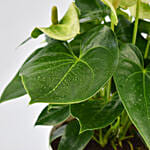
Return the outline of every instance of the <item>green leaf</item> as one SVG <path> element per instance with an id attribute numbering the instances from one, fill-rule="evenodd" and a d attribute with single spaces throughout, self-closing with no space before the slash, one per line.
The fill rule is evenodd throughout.
<path id="1" fill-rule="evenodd" d="M 141 0 L 139 14 L 139 18 L 144 19 L 150 19 L 150 1 L 148 0 Z M 133 6 L 129 8 L 129 9 L 131 13 L 132 16 L 135 16 L 136 14 L 136 5 Z"/>
<path id="2" fill-rule="evenodd" d="M 124 16 L 120 15 L 118 16 L 119 22 L 116 28 L 115 27 L 115 32 L 117 37 L 121 42 L 130 43 L 132 42 L 132 38 L 133 34 L 134 23 L 129 22 Z M 139 23 L 139 25 L 137 37 L 136 46 L 139 48 L 143 55 L 144 57 L 145 49 L 147 44 L 147 40 L 145 39 L 144 38 L 141 34 L 141 33 L 146 32 L 144 33 L 148 33 L 149 30 L 148 25 L 149 27 L 149 23 L 142 20 L 140 20 Z M 150 58 L 150 55 L 147 57 Z"/>
<path id="3" fill-rule="evenodd" d="M 143 59 L 143 58 L 138 48 L 137 49 L 134 45 L 128 44 L 121 44 L 120 49 L 120 59 L 118 68 L 114 76 L 118 92 L 129 116 L 131 120 L 138 130 L 147 144 L 150 149 L 150 98 L 150 91 L 149 93 L 150 87 L 150 67 L 144 68 Z"/>
<path id="4" fill-rule="evenodd" d="M 65 130 L 67 125 L 63 125 L 63 126 L 58 127 L 60 128 L 55 129 L 55 127 L 53 128 L 50 135 L 50 139 L 49 144 L 52 145 L 50 144 L 58 138 L 64 135 Z"/>
<path id="5" fill-rule="evenodd" d="M 35 38 L 36 38 L 43 33 L 52 38 L 55 39 L 64 41 L 69 40 L 73 38 L 78 34 L 79 34 L 80 28 L 80 26 L 78 16 L 78 12 L 76 7 L 74 3 L 72 3 L 69 8 L 65 15 L 59 23 L 60 24 L 52 25 L 49 27 L 41 27 L 35 28 L 31 34 L 32 37 Z"/>
<path id="6" fill-rule="evenodd" d="M 119 21 L 117 26 L 115 27 L 115 31 L 117 38 L 123 42 L 131 43 L 132 41 L 133 26 L 133 24 L 126 19 L 125 16 L 121 15 L 119 15 L 118 18 Z"/>
<path id="7" fill-rule="evenodd" d="M 4 90 L 1 97 L 0 98 L 0 102 L 4 102 L 12 99 L 17 98 L 26 94 L 27 93 L 26 90 L 25 90 L 21 80 L 21 77 L 19 75 L 21 68 L 13 79 L 7 86 Z M 30 61 L 32 58 L 33 57 L 39 53 L 42 49 L 40 47 L 39 49 L 32 53 L 30 57 L 26 60 L 24 64 Z M 53 44 L 55 42 L 57 42 L 53 40 Z"/>
<path id="8" fill-rule="evenodd" d="M 43 110 L 38 118 L 38 120 L 37 120 L 35 125 L 47 125 L 49 126 L 58 124 L 66 120 L 69 116 L 70 114 L 69 107 L 68 105 L 66 106 L 52 106 L 52 107 L 50 110 L 48 106 Z"/>
<path id="9" fill-rule="evenodd" d="M 110 6 L 110 8 L 112 12 L 112 20 L 115 25 L 119 24 L 118 23 L 118 19 L 116 9 L 118 8 L 115 8 L 115 4 L 114 6 L 113 1 L 119 1 L 117 0 L 103 0 L 101 1 L 105 3 L 103 4 L 106 4 L 109 8 Z M 117 3 L 117 5 L 118 5 L 118 4 Z M 116 7 L 117 7 L 117 6 L 116 5 Z"/>
<path id="10" fill-rule="evenodd" d="M 61 139 L 58 149 L 59 150 L 83 150 L 88 143 L 92 137 L 93 136 L 93 132 L 91 131 L 87 131 L 83 133 L 79 134 L 79 130 L 80 128 L 79 124 L 77 120 L 70 122 L 67 126 L 65 130 L 65 132 Z"/>
<path id="11" fill-rule="evenodd" d="M 132 6 L 136 4 L 136 0 L 120 0 L 120 7 L 127 9 L 127 8 Z"/>
<path id="12" fill-rule="evenodd" d="M 0 100 L 1 103 L 12 99 L 17 98 L 26 94 L 26 92 L 23 86 L 21 80 L 21 76 L 20 78 L 19 73 L 17 73 L 17 74 L 14 78 L 7 86 L 3 92 L 1 97 Z"/>
<path id="13" fill-rule="evenodd" d="M 120 115 L 123 110 L 123 107 L 120 100 L 119 99 L 117 95 L 110 101 L 111 102 L 106 103 L 102 100 L 91 100 L 78 104 L 71 105 L 71 112 L 73 116 L 79 120 L 80 126 L 81 127 L 80 132 L 82 132 L 88 130 L 93 130 L 107 127 L 109 125 Z"/>
<path id="14" fill-rule="evenodd" d="M 31 103 L 42 102 L 53 104 L 69 104 L 81 102 L 86 100 L 91 97 L 109 80 L 116 69 L 118 62 L 118 46 L 116 38 L 114 34 L 111 29 L 106 26 L 102 27 L 101 26 L 94 28 L 88 32 L 84 36 L 85 38 L 81 45 L 81 49 L 79 51 L 81 56 L 77 57 L 72 53 L 71 47 L 69 48 L 60 43 L 52 43 L 47 46 L 43 48 L 41 52 L 32 58 L 32 60 L 24 65 L 20 73 L 25 86 L 31 98 Z"/>
<path id="15" fill-rule="evenodd" d="M 150 34 L 150 22 L 142 20 L 139 20 L 139 31 L 140 33 L 144 32 L 145 33 Z"/>
<path id="16" fill-rule="evenodd" d="M 100 20 L 104 18 L 106 16 L 110 14 L 110 12 L 109 8 L 104 5 L 100 0 L 75 0 L 75 2 L 77 6 L 80 10 L 81 13 L 80 18 L 81 20 L 84 19 L 84 21 L 87 21 L 98 20 L 96 19 Z"/>

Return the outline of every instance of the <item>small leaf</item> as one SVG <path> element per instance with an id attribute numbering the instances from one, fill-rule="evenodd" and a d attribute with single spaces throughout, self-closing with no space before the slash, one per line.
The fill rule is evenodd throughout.
<path id="1" fill-rule="evenodd" d="M 105 3 L 103 4 L 105 4 L 109 7 L 111 8 L 112 14 L 112 19 L 114 20 L 112 20 L 115 25 L 119 24 L 118 23 L 118 19 L 116 11 L 117 8 L 114 8 L 119 6 L 117 5 L 116 7 L 113 3 L 113 0 L 103 0 L 101 1 Z M 117 0 L 117 1 L 118 1 L 119 0 Z"/>
<path id="2" fill-rule="evenodd" d="M 139 18 L 144 19 L 150 19 L 150 1 L 148 0 L 141 0 L 140 4 L 139 17 Z M 129 7 L 129 11 L 130 10 L 132 16 L 135 16 L 136 14 L 136 5 L 135 5 L 131 7 Z"/>
<path id="3" fill-rule="evenodd" d="M 31 34 L 32 37 L 35 38 L 36 38 L 43 33 L 52 38 L 55 39 L 64 41 L 69 40 L 73 38 L 78 34 L 79 34 L 80 28 L 80 26 L 78 16 L 78 12 L 74 3 L 72 3 L 69 8 L 65 15 L 59 23 L 59 24 L 54 25 L 53 23 L 50 27 L 41 27 L 35 28 Z"/>
<path id="4" fill-rule="evenodd" d="M 21 80 L 21 76 L 20 78 L 19 73 L 17 73 L 17 74 L 14 78 L 7 86 L 3 92 L 1 97 L 0 100 L 1 103 L 12 99 L 17 98 L 26 94 L 26 92 L 23 86 Z"/>
<path id="5" fill-rule="evenodd" d="M 68 105 L 66 106 L 60 106 L 54 107 L 53 105 L 51 109 L 50 110 L 48 106 L 44 109 L 38 118 L 38 120 L 37 120 L 35 125 L 47 125 L 49 126 L 58 124 L 66 120 L 69 116 L 70 114 L 69 107 Z"/>
<path id="6" fill-rule="evenodd" d="M 107 127 L 109 125 L 120 115 L 123 110 L 123 107 L 120 100 L 119 101 L 119 97 L 116 95 L 110 102 L 106 103 L 102 100 L 91 100 L 78 104 L 71 105 L 71 111 L 72 115 L 78 119 L 80 123 L 81 130 L 79 131 L 82 132 L 88 130 L 93 130 Z"/>
<path id="7" fill-rule="evenodd" d="M 81 44 L 81 49 L 78 49 L 79 53 L 79 57 L 75 56 L 71 48 L 66 47 L 61 43 L 52 43 L 43 48 L 42 51 L 32 58 L 32 60 L 24 65 L 20 73 L 22 77 L 23 82 L 31 98 L 31 103 L 42 102 L 53 104 L 69 104 L 81 102 L 86 100 L 95 94 L 108 80 L 112 75 L 116 69 L 118 61 L 118 46 L 116 38 L 113 32 L 108 27 L 104 26 L 104 27 L 99 26 L 94 28 L 88 32 L 84 35 L 85 39 Z"/>
<path id="8" fill-rule="evenodd" d="M 89 21 L 98 20 L 96 19 L 100 20 L 104 18 L 106 16 L 110 14 L 110 9 L 106 6 L 99 0 L 75 0 L 75 2 L 77 6 L 80 10 L 81 13 L 80 18 L 81 20 L 85 21 Z"/>
<path id="9" fill-rule="evenodd" d="M 70 122 L 67 126 L 65 130 L 65 132 L 61 139 L 58 149 L 59 150 L 83 150 L 88 143 L 92 137 L 93 136 L 93 132 L 91 131 L 87 131 L 83 133 L 79 134 L 80 127 L 78 121 L 75 120 L 75 121 Z"/>
<path id="10" fill-rule="evenodd" d="M 64 135 L 65 130 L 67 125 L 63 125 L 63 126 L 58 127 L 60 128 L 55 129 L 55 127 L 53 128 L 50 135 L 50 139 L 49 144 L 52 145 L 50 144 L 58 138 Z"/>
<path id="11" fill-rule="evenodd" d="M 131 120 L 136 127 L 147 144 L 147 145 L 150 149 L 150 98 L 150 67 L 144 68 L 143 59 L 143 57 L 140 52 L 138 48 L 137 49 L 134 45 L 128 44 L 121 44 L 120 49 L 120 60 L 118 68 L 114 75 L 115 81 L 119 95 L 120 95 L 122 102 Z"/>

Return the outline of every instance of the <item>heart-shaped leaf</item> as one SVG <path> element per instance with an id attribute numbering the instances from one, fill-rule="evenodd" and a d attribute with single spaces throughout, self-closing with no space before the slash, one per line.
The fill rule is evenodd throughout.
<path id="1" fill-rule="evenodd" d="M 71 105 L 71 111 L 72 115 L 78 119 L 81 127 L 80 132 L 82 132 L 88 130 L 93 130 L 107 127 L 109 125 L 118 117 L 123 110 L 123 107 L 120 100 L 119 101 L 119 97 L 117 95 L 113 97 L 113 98 L 110 102 L 106 103 L 102 100 L 90 100 L 82 103 Z"/>
<path id="2" fill-rule="evenodd" d="M 139 18 L 144 19 L 150 19 L 150 1 L 148 0 L 141 0 L 140 5 L 139 14 Z M 133 6 L 129 8 L 130 11 L 132 16 L 135 16 L 136 14 L 136 5 Z"/>
<path id="3" fill-rule="evenodd" d="M 70 114 L 69 107 L 68 105 L 64 106 L 60 106 L 56 105 L 58 106 L 52 106 L 52 107 L 50 110 L 48 106 L 43 110 L 38 118 L 38 120 L 37 120 L 35 125 L 47 125 L 49 126 L 58 124 L 64 121 L 68 118 Z"/>
<path id="4" fill-rule="evenodd" d="M 65 104 L 76 103 L 81 102 L 86 100 L 92 96 L 109 80 L 116 69 L 118 62 L 118 46 L 116 38 L 113 32 L 106 26 L 102 27 L 101 26 L 93 29 L 88 32 L 85 37 L 81 45 L 81 49 L 78 50 L 80 53 L 79 57 L 75 56 L 70 46 L 65 47 L 62 43 L 52 43 L 47 46 L 31 60 L 24 65 L 20 73 L 24 84 L 31 98 L 31 103 L 44 102 L 54 104 Z"/>
<path id="5" fill-rule="evenodd" d="M 75 0 L 75 2 L 78 8 L 80 9 L 81 13 L 80 18 L 81 20 L 84 19 L 84 21 L 90 21 L 98 19 L 100 20 L 106 16 L 110 14 L 110 9 L 103 4 L 100 0 Z"/>
<path id="6" fill-rule="evenodd" d="M 87 131 L 83 133 L 79 134 L 80 127 L 78 122 L 79 121 L 75 120 L 71 122 L 67 125 L 67 126 L 65 130 L 64 134 L 61 139 L 58 149 L 59 150 L 83 150 L 88 143 L 92 137 L 93 136 L 93 132 L 91 131 Z"/>
<path id="7" fill-rule="evenodd" d="M 128 44 L 121 44 L 120 49 L 120 59 L 118 68 L 114 76 L 117 88 L 120 96 L 128 114 L 131 120 L 138 130 L 147 144 L 150 149 L 150 91 L 150 67 L 144 68 L 143 62 L 143 58 L 138 48 L 137 49 L 134 45 Z"/>
<path id="8" fill-rule="evenodd" d="M 80 26 L 78 16 L 78 12 L 76 7 L 74 3 L 72 3 L 69 8 L 65 15 L 59 23 L 55 25 L 51 25 L 50 27 L 40 27 L 36 28 L 32 31 L 31 36 L 34 38 L 36 38 L 43 33 L 52 38 L 55 39 L 64 41 L 69 40 L 73 38 L 78 34 L 79 34 L 80 28 Z"/>

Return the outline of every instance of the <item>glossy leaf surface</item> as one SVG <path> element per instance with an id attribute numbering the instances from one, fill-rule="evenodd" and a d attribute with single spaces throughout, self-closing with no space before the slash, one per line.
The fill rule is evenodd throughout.
<path id="1" fill-rule="evenodd" d="M 92 137 L 93 136 L 93 132 L 91 131 L 87 131 L 83 133 L 79 134 L 80 127 L 78 121 L 75 120 L 75 121 L 70 122 L 67 126 L 65 130 L 65 132 L 61 139 L 58 149 L 59 150 L 83 150 L 84 148 L 88 143 Z"/>
<path id="2" fill-rule="evenodd" d="M 113 33 L 108 27 L 104 26 L 105 27 L 97 27 L 89 31 L 86 35 L 84 40 L 81 45 L 81 49 L 79 51 L 81 56 L 77 57 L 72 53 L 71 48 L 66 47 L 60 43 L 52 43 L 42 49 L 42 51 L 35 56 L 32 60 L 24 65 L 22 69 L 20 74 L 27 90 L 31 98 L 31 103 L 44 102 L 54 104 L 64 104 L 77 103 L 86 100 L 95 94 L 107 81 L 111 77 L 113 73 L 116 69 L 118 62 L 118 47 L 115 35 Z"/>
<path id="3" fill-rule="evenodd" d="M 78 16 L 78 12 L 76 7 L 74 3 L 72 3 L 69 8 L 65 15 L 59 23 L 55 25 L 51 25 L 50 27 L 41 27 L 35 28 L 31 34 L 32 37 L 35 38 L 36 38 L 43 33 L 52 38 L 55 39 L 64 41 L 69 40 L 73 38 L 78 34 L 79 34 L 80 28 Z"/>
<path id="4" fill-rule="evenodd" d="M 118 68 L 114 76 L 118 91 L 124 105 L 129 116 L 133 123 L 136 127 L 149 147 L 150 147 L 150 96 L 150 67 L 144 68 L 143 62 L 143 58 L 139 49 L 134 46 L 130 44 L 122 44 L 120 47 L 120 60 Z"/>
<path id="5" fill-rule="evenodd" d="M 110 14 L 110 12 L 109 8 L 104 5 L 100 0 L 75 0 L 75 2 L 77 6 L 80 10 L 81 13 L 80 18 L 80 19 L 84 19 L 84 21 L 90 21 L 98 19 L 100 20 L 104 17 Z"/>
<path id="6" fill-rule="evenodd" d="M 102 100 L 91 100 L 78 104 L 71 105 L 71 111 L 72 115 L 78 119 L 79 120 L 81 129 L 79 130 L 82 132 L 87 130 L 91 130 L 103 128 L 107 127 L 109 125 L 119 116 L 123 109 L 123 107 L 120 100 L 119 100 L 118 96 L 115 96 L 110 102 L 106 103 Z"/>
<path id="7" fill-rule="evenodd" d="M 69 107 L 68 105 L 66 106 L 52 106 L 52 107 L 50 110 L 48 106 L 43 110 L 38 118 L 38 119 L 35 125 L 47 125 L 49 126 L 58 124 L 66 120 L 69 116 L 70 114 Z"/>
<path id="8" fill-rule="evenodd" d="M 150 19 L 150 1 L 148 0 L 141 0 L 140 4 L 139 17 L 139 18 L 144 19 Z M 133 6 L 129 8 L 129 9 L 131 13 L 132 16 L 135 16 L 136 14 L 136 5 Z"/>

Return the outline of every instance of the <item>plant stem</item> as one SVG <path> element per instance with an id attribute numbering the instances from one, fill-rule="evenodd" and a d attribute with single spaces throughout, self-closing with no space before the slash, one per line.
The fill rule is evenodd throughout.
<path id="1" fill-rule="evenodd" d="M 144 59 L 147 59 L 149 51 L 150 45 L 150 35 L 148 35 L 147 38 L 148 41 L 147 42 L 146 51 L 145 49 Z"/>
<path id="2" fill-rule="evenodd" d="M 96 139 L 94 136 L 92 137 L 94 141 L 95 141 L 99 144 L 100 144 L 98 140 L 97 141 L 97 137 Z"/>
<path id="3" fill-rule="evenodd" d="M 112 78 L 108 81 L 107 86 L 107 101 L 109 101 L 111 92 L 111 86 Z M 112 12 L 111 14 L 111 28 L 113 32 L 114 30 L 115 25 L 112 18 Z"/>
<path id="4" fill-rule="evenodd" d="M 105 145 L 103 139 L 103 133 L 101 128 L 99 131 L 99 142 L 102 147 L 106 146 Z"/>
<path id="5" fill-rule="evenodd" d="M 138 29 L 139 17 L 140 1 L 141 0 L 137 0 L 136 9 L 136 14 L 134 27 L 133 36 L 132 42 L 135 46 L 137 34 Z"/>
<path id="6" fill-rule="evenodd" d="M 111 90 L 111 86 L 112 78 L 108 81 L 107 86 L 107 101 L 111 100 L 110 99 Z"/>

